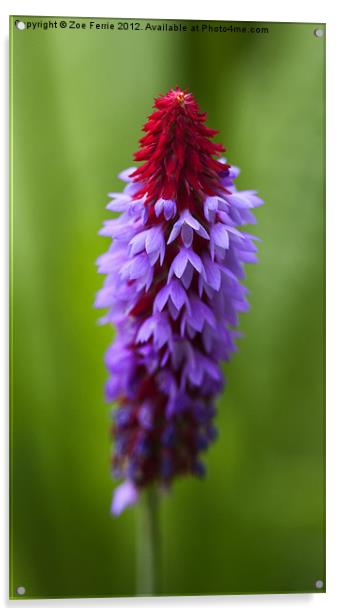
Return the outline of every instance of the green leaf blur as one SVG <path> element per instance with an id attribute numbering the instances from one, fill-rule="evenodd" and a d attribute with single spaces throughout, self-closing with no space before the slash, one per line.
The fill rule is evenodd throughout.
<path id="1" fill-rule="evenodd" d="M 241 168 L 239 188 L 256 188 L 266 203 L 259 211 L 256 232 L 262 239 L 259 265 L 248 267 L 246 283 L 250 290 L 251 311 L 241 317 L 239 351 L 225 368 L 228 384 L 218 404 L 219 438 L 207 454 L 208 475 L 204 481 L 189 478 L 178 481 L 161 505 L 163 594 L 315 592 L 315 581 L 324 579 L 324 39 L 313 36 L 314 24 L 268 24 L 268 34 L 130 31 L 17 30 L 11 18 L 12 102 L 12 186 L 11 489 L 11 551 L 10 596 L 16 598 L 15 587 L 24 586 L 28 598 L 134 595 L 135 591 L 135 511 L 129 510 L 116 520 L 109 513 L 113 483 L 110 474 L 109 409 L 102 396 L 105 373 L 102 357 L 114 333 L 107 327 L 97 327 L 98 312 L 93 309 L 94 296 L 103 280 L 96 272 L 95 260 L 107 248 L 107 240 L 96 235 L 107 213 L 107 193 L 123 187 L 116 174 L 131 164 L 143 124 L 156 95 L 178 85 L 191 90 L 208 114 L 208 125 L 221 131 L 217 139 L 227 146 L 230 161 Z"/>

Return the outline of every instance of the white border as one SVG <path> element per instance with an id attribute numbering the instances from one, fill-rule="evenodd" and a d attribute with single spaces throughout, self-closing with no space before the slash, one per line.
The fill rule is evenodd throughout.
<path id="1" fill-rule="evenodd" d="M 41 0 L 28 1 L 3 0 L 0 7 L 1 14 L 0 27 L 3 56 L 2 63 L 3 70 L 2 85 L 0 134 L 5 137 L 0 151 L 3 201 L 0 224 L 1 240 L 1 284 L 2 294 L 0 328 L 0 340 L 7 342 L 8 313 L 7 305 L 8 295 L 8 111 L 8 20 L 9 14 L 72 16 L 181 18 L 260 21 L 273 21 L 327 23 L 327 369 L 327 593 L 314 595 L 252 595 L 217 597 L 173 597 L 165 599 L 105 599 L 33 601 L 8 601 L 8 578 L 7 549 L 2 550 L 0 565 L 0 595 L 3 606 L 8 609 L 38 608 L 63 610 L 64 615 L 70 610 L 108 608 L 124 614 L 136 608 L 143 614 L 153 610 L 164 612 L 175 609 L 178 613 L 205 613 L 208 608 L 221 615 L 227 610 L 241 614 L 275 614 L 288 609 L 291 616 L 309 614 L 329 614 L 336 609 L 339 614 L 340 604 L 337 588 L 339 572 L 340 537 L 339 494 L 339 429 L 340 400 L 335 381 L 339 380 L 339 368 L 336 364 L 336 352 L 339 347 L 339 269 L 338 230 L 340 226 L 340 205 L 338 184 L 339 172 L 339 116 L 340 104 L 338 70 L 340 57 L 338 41 L 340 37 L 340 24 L 335 2 L 330 0 L 316 1 L 286 0 L 280 3 L 270 0 L 240 0 L 229 4 L 224 0 L 212 0 L 202 3 L 184 4 L 183 0 L 174 0 L 164 3 L 148 0 L 131 0 L 127 3 L 96 0 L 92 3 L 87 1 L 64 0 L 45 2 Z M 4 343 L 1 356 L 0 377 L 0 390 L 3 394 L 2 416 L 4 420 L 2 426 L 3 455 L 0 474 L 3 486 L 1 502 L 7 505 L 1 509 L 1 530 L 3 534 L 1 545 L 8 546 L 7 490 L 8 458 L 7 386 L 8 372 L 7 343 Z"/>

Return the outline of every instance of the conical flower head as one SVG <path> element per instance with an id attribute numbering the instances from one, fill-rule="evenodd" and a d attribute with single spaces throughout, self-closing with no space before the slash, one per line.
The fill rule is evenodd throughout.
<path id="1" fill-rule="evenodd" d="M 140 141 L 141 148 L 135 155 L 135 161 L 144 161 L 140 167 L 128 169 L 118 176 L 127 184 L 122 193 L 112 193 L 108 209 L 122 213 L 118 219 L 105 221 L 101 234 L 113 239 L 110 248 L 98 261 L 99 272 L 107 275 L 103 289 L 97 294 L 96 307 L 109 309 L 102 321 L 115 325 L 116 337 L 106 356 L 109 377 L 106 388 L 107 400 L 118 404 L 113 413 L 114 452 L 112 462 L 114 476 L 126 480 L 114 495 L 113 513 L 117 514 L 127 505 L 135 502 L 140 489 L 154 481 L 168 487 L 176 476 L 186 474 L 203 475 L 205 470 L 200 455 L 216 437 L 214 422 L 216 397 L 223 387 L 221 362 L 228 360 L 234 350 L 238 313 L 247 310 L 246 289 L 240 282 L 244 275 L 244 263 L 256 261 L 255 237 L 237 227 L 256 222 L 252 210 L 262 203 L 254 191 L 237 191 L 234 182 L 239 170 L 216 158 L 224 149 L 210 140 L 217 133 L 205 126 L 206 115 L 201 113 L 192 95 L 177 88 L 155 100 L 155 109 L 144 127 L 145 134 Z"/>
<path id="2" fill-rule="evenodd" d="M 210 138 L 218 132 L 208 128 L 204 124 L 207 115 L 200 112 L 196 102 L 192 95 L 177 89 L 155 100 L 156 111 L 150 116 L 144 127 L 146 134 L 140 141 L 141 149 L 135 155 L 135 161 L 147 161 L 132 174 L 132 178 L 144 184 L 141 190 L 137 193 L 137 197 L 146 196 L 146 205 L 154 206 L 159 198 L 167 200 L 175 200 L 179 211 L 186 209 L 198 209 L 205 195 L 213 195 L 222 188 L 218 174 L 227 172 L 228 166 L 214 159 L 213 156 L 224 150 L 222 146 L 211 142 Z"/>

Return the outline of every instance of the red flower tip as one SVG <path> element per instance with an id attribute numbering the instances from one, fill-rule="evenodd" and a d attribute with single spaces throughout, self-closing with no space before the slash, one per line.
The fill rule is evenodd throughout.
<path id="1" fill-rule="evenodd" d="M 206 195 L 215 195 L 224 190 L 221 184 L 221 177 L 227 174 L 229 166 L 213 158 L 225 150 L 223 146 L 212 142 L 211 138 L 219 132 L 205 127 L 206 113 L 201 113 L 193 94 L 178 87 L 155 99 L 154 111 L 149 117 L 143 129 L 146 134 L 140 139 L 140 150 L 134 154 L 135 161 L 147 161 L 131 174 L 134 181 L 144 185 L 135 194 L 136 199 L 144 197 L 146 205 L 154 206 L 159 198 L 175 200 L 179 211 L 185 209 L 194 210 L 201 206 Z"/>

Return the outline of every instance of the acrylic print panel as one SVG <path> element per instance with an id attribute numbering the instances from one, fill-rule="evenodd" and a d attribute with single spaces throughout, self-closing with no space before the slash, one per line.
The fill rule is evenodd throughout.
<path id="1" fill-rule="evenodd" d="M 325 591 L 324 482 L 324 78 L 325 26 L 321 24 L 195 22 L 18 16 L 10 19 L 11 59 L 11 487 L 10 596 L 15 599 L 144 595 L 321 592 Z"/>

